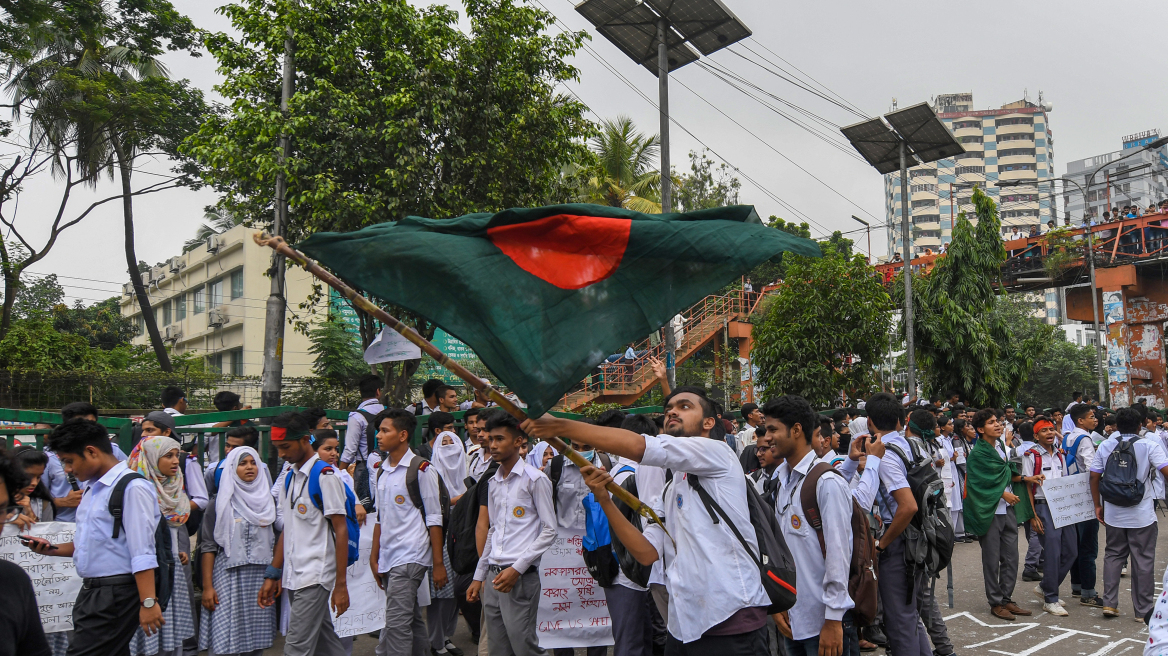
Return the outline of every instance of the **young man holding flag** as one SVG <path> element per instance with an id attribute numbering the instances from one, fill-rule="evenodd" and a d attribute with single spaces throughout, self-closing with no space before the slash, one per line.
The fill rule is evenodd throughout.
<path id="1" fill-rule="evenodd" d="M 536 437 L 561 436 L 640 463 L 673 470 L 673 479 L 653 505 L 669 529 L 677 546 L 665 564 L 666 584 L 669 593 L 667 654 L 684 655 L 748 656 L 767 652 L 766 624 L 768 600 L 756 565 L 725 521 L 715 525 L 688 477 L 700 476 L 702 486 L 723 509 L 756 553 L 758 544 L 749 517 L 745 476 L 733 451 L 722 440 L 708 439 L 716 421 L 714 405 L 700 388 L 681 387 L 665 399 L 664 433 L 655 437 L 622 430 L 547 416 L 523 422 L 524 431 Z M 586 466 L 581 472 L 607 515 L 611 530 L 640 563 L 648 566 L 661 558 L 670 544 L 660 525 L 650 524 L 642 535 L 618 510 L 604 487 L 612 478 L 609 472 Z"/>

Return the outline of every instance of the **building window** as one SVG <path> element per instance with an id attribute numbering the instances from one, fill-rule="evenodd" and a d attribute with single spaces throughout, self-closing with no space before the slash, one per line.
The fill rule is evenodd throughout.
<path id="1" fill-rule="evenodd" d="M 221 352 L 207 356 L 207 365 L 213 372 L 222 373 L 223 371 L 223 366 L 224 354 Z"/>
<path id="2" fill-rule="evenodd" d="M 936 170 L 932 169 L 914 169 L 910 171 L 910 178 L 915 178 L 925 176 L 930 177 L 934 177 L 936 174 Z"/>
<path id="3" fill-rule="evenodd" d="M 186 315 L 186 294 L 180 294 L 175 299 L 175 316 L 176 321 L 181 321 L 185 319 Z"/>
<path id="4" fill-rule="evenodd" d="M 213 308 L 219 307 L 223 302 L 223 280 L 219 279 L 209 284 L 209 297 L 210 307 Z"/>
<path id="5" fill-rule="evenodd" d="M 928 199 L 924 200 L 916 200 L 912 202 L 912 208 L 930 207 L 934 207 L 937 205 L 937 201 L 933 199 Z"/>
<path id="6" fill-rule="evenodd" d="M 962 121 L 957 121 L 953 123 L 953 129 L 956 130 L 966 128 L 981 128 L 981 120 L 964 120 Z"/>
<path id="7" fill-rule="evenodd" d="M 915 184 L 911 186 L 910 192 L 936 192 L 936 184 Z"/>
<path id="8" fill-rule="evenodd" d="M 165 326 L 170 325 L 172 321 L 172 313 L 170 300 L 161 303 L 162 325 Z"/>
<path id="9" fill-rule="evenodd" d="M 1021 156 L 1035 156 L 1036 152 L 1035 149 L 1029 148 L 1012 148 L 1008 149 L 1002 149 L 998 151 L 998 157 Z"/>
<path id="10" fill-rule="evenodd" d="M 231 357 L 230 374 L 234 376 L 243 376 L 244 374 L 243 349 L 237 349 L 232 351 L 231 352 Z"/>
<path id="11" fill-rule="evenodd" d="M 995 120 L 996 126 L 1015 125 L 1033 125 L 1033 117 L 1013 117 L 1011 118 L 1003 118 Z"/>
<path id="12" fill-rule="evenodd" d="M 983 136 L 965 136 L 957 138 L 960 143 L 983 143 Z"/>
<path id="13" fill-rule="evenodd" d="M 1034 140 L 1033 134 L 1025 133 L 1019 133 L 1017 134 L 1012 134 L 998 135 L 998 142 L 1002 142 L 1020 140 Z"/>
<path id="14" fill-rule="evenodd" d="M 985 170 L 985 166 L 960 166 L 956 168 L 956 175 L 960 176 L 968 174 L 984 174 Z"/>
<path id="15" fill-rule="evenodd" d="M 140 314 L 134 317 L 134 327 L 136 335 L 141 335 L 145 333 L 145 325 L 143 316 Z"/>
<path id="16" fill-rule="evenodd" d="M 230 274 L 230 298 L 234 300 L 242 297 L 244 284 L 243 274 L 242 270 L 237 270 Z"/>
<path id="17" fill-rule="evenodd" d="M 205 311 L 205 293 L 203 288 L 199 288 L 193 291 L 193 314 L 199 314 Z"/>
<path id="18" fill-rule="evenodd" d="M 970 159 L 981 159 L 984 157 L 984 153 L 979 151 L 969 151 L 956 155 L 955 158 L 957 160 Z"/>

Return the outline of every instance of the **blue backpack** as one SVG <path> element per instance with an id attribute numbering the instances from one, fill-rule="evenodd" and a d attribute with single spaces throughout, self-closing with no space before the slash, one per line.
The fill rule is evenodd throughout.
<path id="1" fill-rule="evenodd" d="M 1064 448 L 1066 465 L 1069 471 L 1072 466 L 1076 467 L 1074 472 L 1079 473 L 1082 467 L 1076 465 L 1077 457 L 1077 451 L 1083 439 L 1090 436 L 1084 432 L 1078 436 L 1069 448 L 1065 446 L 1066 436 L 1064 436 Z"/>
<path id="2" fill-rule="evenodd" d="M 615 584 L 620 567 L 619 562 L 613 548 L 613 542 L 608 519 L 594 494 L 590 492 L 582 501 L 585 510 L 586 532 L 582 539 L 582 555 L 589 572 L 601 587 L 610 587 Z M 625 465 L 613 473 L 614 476 L 626 471 L 633 471 L 632 467 Z"/>
<path id="3" fill-rule="evenodd" d="M 356 498 L 353 492 L 342 482 L 341 484 L 345 494 L 345 511 L 348 534 L 348 544 L 347 565 L 350 566 L 359 560 L 360 525 L 357 521 L 355 512 Z M 332 470 L 332 466 L 318 459 L 313 465 L 308 476 L 308 488 L 309 496 L 314 506 L 323 511 L 323 498 L 319 480 L 322 473 L 326 468 Z M 289 493 L 292 477 L 292 470 L 285 477 L 284 484 L 285 494 Z"/>

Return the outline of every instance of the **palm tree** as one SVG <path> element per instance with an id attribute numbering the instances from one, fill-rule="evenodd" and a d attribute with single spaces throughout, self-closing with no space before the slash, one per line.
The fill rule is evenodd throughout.
<path id="1" fill-rule="evenodd" d="M 195 237 L 184 242 L 183 253 L 189 252 L 202 246 L 210 236 L 222 233 L 234 227 L 244 223 L 243 218 L 227 210 L 210 206 L 205 209 L 204 218 L 209 223 L 204 223 L 197 229 Z"/>
<path id="2" fill-rule="evenodd" d="M 171 364 L 139 273 L 134 238 L 131 173 L 142 142 L 136 123 L 143 118 L 140 108 L 132 108 L 125 102 L 139 83 L 154 78 L 168 78 L 168 72 L 162 63 L 151 54 L 109 41 L 113 37 L 112 20 L 109 14 L 99 8 L 64 26 L 58 23 L 45 22 L 29 27 L 30 56 L 12 62 L 6 87 L 16 108 L 29 107 L 30 141 L 46 139 L 57 148 L 56 171 L 69 165 L 64 157 L 65 149 L 75 150 L 74 161 L 78 175 L 94 188 L 103 170 L 112 179 L 117 169 L 121 180 L 127 266 L 150 341 L 163 371 L 171 372 Z"/>
<path id="3" fill-rule="evenodd" d="M 613 120 L 602 120 L 600 134 L 592 138 L 592 148 L 599 160 L 588 181 L 590 201 L 614 207 L 621 207 L 644 213 L 660 213 L 660 173 L 656 165 L 659 149 L 658 135 L 647 136 L 637 131 L 631 118 L 622 115 Z"/>

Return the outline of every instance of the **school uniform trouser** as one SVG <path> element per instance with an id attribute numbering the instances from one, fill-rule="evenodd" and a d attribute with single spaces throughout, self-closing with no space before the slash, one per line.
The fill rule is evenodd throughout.
<path id="1" fill-rule="evenodd" d="M 538 560 L 529 566 L 509 592 L 503 593 L 495 590 L 491 582 L 506 566 L 491 566 L 482 589 L 483 608 L 487 626 L 488 652 L 491 656 L 544 656 L 547 652 L 539 646 L 537 634 L 537 614 L 539 597 L 541 588 L 538 571 Z"/>
<path id="2" fill-rule="evenodd" d="M 665 619 L 661 613 L 651 584 L 650 589 L 650 601 L 649 606 L 652 635 L 653 651 L 654 654 L 663 654 L 668 634 Z M 768 623 L 773 627 L 775 622 L 771 618 Z M 777 632 L 777 629 L 772 629 L 772 632 Z M 777 644 L 777 639 L 775 642 L 770 644 Z"/>
<path id="3" fill-rule="evenodd" d="M 649 591 L 637 590 L 618 584 L 605 588 L 608 611 L 611 618 L 614 641 L 613 656 L 651 656 L 653 649 L 653 631 L 651 613 L 652 600 Z"/>
<path id="4" fill-rule="evenodd" d="M 1118 609 L 1120 578 L 1122 568 L 1130 556 L 1131 566 L 1129 570 L 1133 609 L 1136 617 L 1143 617 L 1153 608 L 1155 579 L 1154 575 L 1156 542 L 1158 534 L 1158 524 L 1154 522 L 1148 526 L 1139 528 L 1120 528 L 1107 525 L 1104 561 L 1104 589 L 1102 600 L 1104 606 Z"/>
<path id="5" fill-rule="evenodd" d="M 84 579 L 73 608 L 74 635 L 67 651 L 67 656 L 102 656 L 128 653 L 129 644 L 139 626 L 139 595 L 133 574 L 125 574 L 116 576 Z"/>
<path id="6" fill-rule="evenodd" d="M 953 645 L 948 635 L 942 614 L 935 595 L 936 577 L 927 576 L 923 585 L 918 586 L 916 590 L 917 602 L 921 618 L 933 647 L 933 655 L 938 656 L 947 656 L 954 653 Z"/>
<path id="7" fill-rule="evenodd" d="M 608 646 L 591 646 L 584 648 L 587 656 L 606 656 L 608 652 Z M 555 648 L 552 650 L 553 656 L 573 656 L 575 653 L 575 648 L 569 648 Z"/>
<path id="8" fill-rule="evenodd" d="M 708 636 L 704 635 L 691 643 L 683 643 L 670 634 L 667 638 L 665 656 L 755 656 L 768 653 L 767 636 L 767 630 L 765 625 L 756 630 L 740 634 Z"/>
<path id="9" fill-rule="evenodd" d="M 991 607 L 1003 606 L 1011 602 L 1018 575 L 1018 529 L 1014 507 L 1008 506 L 1005 514 L 995 515 L 986 534 L 979 538 L 982 552 L 982 561 L 983 577 L 987 600 Z"/>
<path id="10" fill-rule="evenodd" d="M 480 636 L 482 609 L 481 601 L 471 602 L 466 601 L 466 592 L 473 580 L 473 574 L 454 574 L 454 593 L 458 608 L 465 620 L 470 630 L 472 640 L 478 644 Z"/>
<path id="11" fill-rule="evenodd" d="M 1027 542 L 1027 550 L 1024 563 L 1024 570 L 1044 570 L 1045 556 L 1043 538 L 1035 531 L 1031 527 L 1029 522 L 1024 524 L 1024 532 Z"/>
<path id="12" fill-rule="evenodd" d="M 386 600 L 385 627 L 381 631 L 375 652 L 376 656 L 428 656 L 429 642 L 426 627 L 417 597 L 419 588 L 423 584 L 428 568 L 422 564 L 410 563 L 393 567 L 383 574 L 385 584 Z"/>
<path id="13" fill-rule="evenodd" d="M 1098 540 L 1099 522 L 1095 518 L 1074 524 L 1077 541 L 1077 559 L 1071 570 L 1070 576 L 1073 590 L 1080 590 L 1083 598 L 1092 598 L 1098 596 L 1096 589 L 1097 575 L 1096 561 L 1098 554 Z"/>
<path id="14" fill-rule="evenodd" d="M 883 623 L 889 646 L 889 653 L 899 656 L 932 656 L 928 634 L 922 619 L 915 592 L 919 587 L 927 584 L 927 572 L 916 571 L 910 579 L 905 560 L 905 547 L 903 534 L 896 538 L 879 556 L 879 570 L 878 587 L 883 609 Z"/>
<path id="15" fill-rule="evenodd" d="M 1045 603 L 1057 603 L 1059 586 L 1073 567 L 1077 559 L 1077 535 L 1073 525 L 1055 528 L 1049 505 L 1042 499 L 1035 499 L 1035 513 L 1042 524 L 1044 532 L 1041 536 L 1046 559 L 1041 585 Z"/>
<path id="16" fill-rule="evenodd" d="M 821 635 L 799 640 L 794 640 L 780 634 L 780 640 L 783 645 L 785 656 L 818 656 Z M 848 611 L 841 622 L 842 626 L 843 641 L 841 650 L 842 656 L 859 656 L 859 635 L 852 616 L 852 612 Z"/>
<path id="17" fill-rule="evenodd" d="M 188 554 L 188 565 L 182 565 L 180 570 L 176 570 L 176 574 L 185 576 L 189 593 L 195 632 L 193 636 L 186 638 L 183 642 L 182 655 L 187 656 L 195 656 L 199 653 L 198 644 L 198 638 L 200 634 L 200 622 L 202 614 L 201 594 L 196 592 L 194 584 L 195 578 L 195 564 L 199 562 L 198 554 L 190 555 L 189 549 L 183 549 L 185 544 L 179 546 L 183 552 Z M 179 531 L 180 539 L 188 536 L 184 529 Z"/>
<path id="18" fill-rule="evenodd" d="M 452 598 L 432 598 L 426 613 L 428 635 L 431 648 L 436 651 L 443 648 L 447 639 L 454 636 L 458 613 L 457 601 Z"/>
<path id="19" fill-rule="evenodd" d="M 343 656 L 344 649 L 333 627 L 329 605 L 331 590 L 319 585 L 314 585 L 296 590 L 286 590 L 289 597 L 290 617 L 284 650 L 285 656 Z"/>

